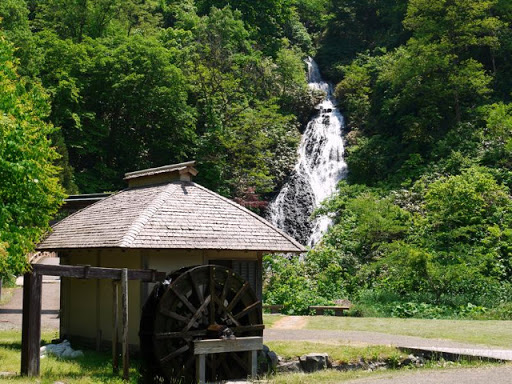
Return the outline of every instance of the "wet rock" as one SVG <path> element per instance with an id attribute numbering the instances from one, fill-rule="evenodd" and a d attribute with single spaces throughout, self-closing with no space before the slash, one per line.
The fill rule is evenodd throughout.
<path id="1" fill-rule="evenodd" d="M 263 345 L 263 349 L 258 353 L 258 372 L 261 374 L 275 372 L 277 368 L 278 362 L 278 357 L 276 353 L 272 351 L 265 345 Z"/>
<path id="2" fill-rule="evenodd" d="M 332 367 L 332 364 L 327 353 L 309 353 L 311 354 L 304 355 L 299 358 L 300 365 L 303 371 L 308 373 L 317 371 Z"/>
<path id="3" fill-rule="evenodd" d="M 282 373 L 293 373 L 300 372 L 301 370 L 301 366 L 299 362 L 299 361 L 294 360 L 296 361 L 280 361 L 277 367 L 277 372 Z"/>
<path id="4" fill-rule="evenodd" d="M 401 365 L 404 366 L 409 366 L 421 367 L 424 365 L 425 361 L 422 357 L 418 357 L 412 354 L 411 354 L 401 361 Z"/>
<path id="5" fill-rule="evenodd" d="M 375 361 L 377 362 L 370 362 L 368 365 L 368 370 L 373 371 L 385 369 L 387 369 L 387 365 L 385 362 L 379 361 Z"/>
<path id="6" fill-rule="evenodd" d="M 270 362 L 272 372 L 273 371 L 275 371 L 277 367 L 278 363 L 278 357 L 276 353 L 272 351 L 269 351 L 267 355 Z"/>
<path id="7" fill-rule="evenodd" d="M 307 243 L 312 231 L 312 224 L 310 218 L 313 211 L 313 192 L 309 184 L 301 175 L 295 173 L 290 176 L 288 181 L 281 191 L 282 195 L 282 201 L 279 205 L 280 210 L 278 227 L 286 233 L 298 241 L 303 244 Z M 271 212 L 267 212 L 267 219 L 270 219 L 272 214 Z M 270 207 L 274 204 L 270 204 Z"/>

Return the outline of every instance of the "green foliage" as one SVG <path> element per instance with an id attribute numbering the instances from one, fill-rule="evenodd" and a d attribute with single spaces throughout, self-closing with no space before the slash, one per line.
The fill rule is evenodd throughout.
<path id="1" fill-rule="evenodd" d="M 268 255 L 264 257 L 265 285 L 264 298 L 265 304 L 280 304 L 284 305 L 283 312 L 289 314 L 304 314 L 308 312 L 308 306 L 317 304 L 320 305 L 325 304 L 327 301 L 315 294 L 314 282 L 307 276 L 304 264 L 297 257 L 287 258 L 279 256 Z"/>
<path id="2" fill-rule="evenodd" d="M 0 5 L 0 14 L 6 37 L 15 44 L 23 74 L 41 82 L 50 96 L 51 110 L 47 120 L 62 129 L 51 134 L 61 158 L 56 160 L 61 169 L 60 179 L 68 192 L 96 192 L 121 188 L 123 172 L 196 158 L 200 172 L 199 182 L 227 196 L 240 197 L 250 190 L 260 194 L 276 190 L 292 168 L 298 143 L 298 124 L 305 124 L 311 112 L 314 100 L 305 83 L 304 51 L 312 51 L 312 40 L 299 13 L 289 1 L 239 2 L 231 7 L 224 1 L 90 0 L 69 0 L 15 1 L 7 0 Z"/>
<path id="3" fill-rule="evenodd" d="M 37 36 L 40 46 L 44 47 L 44 65 L 41 72 L 43 83 L 51 93 L 53 108 L 50 118 L 56 124 L 60 125 L 70 161 L 74 168 L 76 182 L 81 192 L 94 192 L 122 187 L 122 174 L 127 171 L 181 161 L 190 155 L 195 138 L 193 109 L 188 105 L 188 88 L 182 71 L 172 64 L 174 57 L 172 52 L 162 47 L 155 38 L 135 36 L 104 40 L 100 42 L 87 40 L 82 43 L 75 43 L 70 40 L 61 40 L 53 33 L 42 33 Z"/>
<path id="4" fill-rule="evenodd" d="M 369 0 L 354 1 L 348 0 L 331 0 L 328 9 L 328 19 L 326 29 L 320 41 L 317 57 L 319 64 L 325 67 L 326 76 L 338 82 L 342 76 L 339 70 L 339 65 L 347 65 L 360 53 L 381 47 L 386 48 L 394 48 L 404 41 L 410 34 L 403 29 L 402 21 L 406 13 L 408 0 L 383 0 L 379 1 Z"/>
<path id="5" fill-rule="evenodd" d="M 8 274 L 19 274 L 27 269 L 26 255 L 33 249 L 34 244 L 48 228 L 48 222 L 59 206 L 64 195 L 57 178 L 58 170 L 53 163 L 58 157 L 48 138 L 55 130 L 52 126 L 44 122 L 49 110 L 48 99 L 41 87 L 37 84 L 30 84 L 17 74 L 17 63 L 13 56 L 13 49 L 0 32 L 0 178 L 2 182 L 0 189 L 0 199 L 2 203 L 0 207 L 0 276 Z"/>
<path id="6" fill-rule="evenodd" d="M 105 36 L 109 34 L 122 34 L 126 35 L 137 34 L 154 34 L 161 21 L 161 16 L 158 12 L 159 2 L 154 0 L 39 0 L 34 8 L 34 26 L 39 30 L 49 30 L 54 31 L 63 39 L 69 38 L 76 42 L 80 42 L 87 36 L 95 38 Z"/>
<path id="7" fill-rule="evenodd" d="M 241 18 L 248 27 L 251 34 L 252 38 L 256 40 L 260 49 L 267 54 L 273 55 L 281 46 L 281 39 L 285 37 L 296 38 L 297 31 L 290 27 L 291 36 L 285 36 L 285 27 L 293 23 L 292 18 L 294 13 L 291 7 L 291 0 L 262 0 L 258 1 L 244 0 L 239 0 L 235 3 L 224 0 L 196 0 L 199 14 L 208 14 L 212 8 L 221 8 L 230 5 L 236 10 L 240 12 Z M 303 29 L 295 23 L 301 31 Z M 304 43 L 304 38 L 301 42 Z"/>

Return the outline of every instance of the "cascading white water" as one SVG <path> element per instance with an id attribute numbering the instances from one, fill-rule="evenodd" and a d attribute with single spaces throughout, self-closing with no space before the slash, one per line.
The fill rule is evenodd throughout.
<path id="1" fill-rule="evenodd" d="M 301 188 L 309 194 L 312 206 L 309 211 L 319 206 L 321 202 L 335 192 L 337 183 L 346 175 L 346 164 L 343 157 L 344 153 L 344 143 L 342 135 L 343 123 L 343 118 L 336 106 L 336 102 L 333 95 L 332 86 L 322 80 L 317 64 L 309 57 L 307 61 L 308 69 L 308 84 L 311 89 L 325 91 L 326 97 L 316 108 L 319 112 L 308 124 L 302 138 L 298 152 L 298 161 L 294 170 L 295 176 L 301 181 L 284 185 L 276 199 L 269 205 L 268 215 L 271 222 L 278 227 L 290 233 L 291 232 L 285 223 L 287 217 L 286 200 L 293 196 L 301 194 Z M 329 217 L 324 216 L 316 219 L 306 227 L 311 228 L 307 238 L 307 245 L 312 246 L 319 241 L 333 221 Z M 310 220 L 308 215 L 303 215 L 304 220 Z"/>

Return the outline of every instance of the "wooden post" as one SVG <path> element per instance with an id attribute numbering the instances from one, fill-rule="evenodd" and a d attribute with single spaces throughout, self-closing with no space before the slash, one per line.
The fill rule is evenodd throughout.
<path id="1" fill-rule="evenodd" d="M 128 325 L 129 327 L 128 320 L 128 271 L 125 267 L 122 271 L 121 287 L 122 291 L 122 317 L 123 323 L 122 342 L 123 364 L 123 380 L 129 380 L 129 354 Z"/>
<path id="2" fill-rule="evenodd" d="M 118 287 L 119 285 L 119 281 L 113 280 L 112 283 L 113 292 L 112 305 L 112 359 L 113 373 L 118 375 L 119 369 L 119 365 L 118 336 L 119 314 L 119 291 Z"/>
<path id="3" fill-rule="evenodd" d="M 3 277 L 0 277 L 0 300 L 1 302 L 2 294 L 2 289 Z"/>
<path id="4" fill-rule="evenodd" d="M 250 374 L 250 378 L 252 379 L 256 379 L 257 377 L 257 355 L 258 351 L 256 350 L 251 350 L 249 353 L 249 360 Z"/>
<path id="5" fill-rule="evenodd" d="M 23 296 L 22 340 L 21 367 L 21 374 L 31 377 L 40 375 L 40 349 L 41 327 L 41 309 L 42 287 L 42 276 L 33 271 L 25 273 L 24 277 Z"/>
<path id="6" fill-rule="evenodd" d="M 205 358 L 206 354 L 200 354 L 196 356 L 196 379 L 198 383 L 199 384 L 205 384 L 206 380 L 205 381 L 206 375 L 205 373 L 206 369 Z"/>

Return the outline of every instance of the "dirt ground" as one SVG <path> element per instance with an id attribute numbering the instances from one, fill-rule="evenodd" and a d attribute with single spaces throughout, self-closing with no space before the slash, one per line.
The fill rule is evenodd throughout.
<path id="1" fill-rule="evenodd" d="M 57 282 L 45 282 L 43 285 L 43 289 L 41 325 L 42 329 L 59 329 L 60 320 L 59 317 L 60 284 Z M 23 292 L 22 286 L 16 289 L 12 298 L 8 303 L 0 307 L 0 330 L 21 329 L 22 323 L 22 314 Z"/>
<path id="2" fill-rule="evenodd" d="M 60 323 L 59 315 L 60 301 L 60 278 L 57 277 L 43 276 L 42 301 L 42 307 L 41 328 L 44 330 L 58 330 Z M 0 307 L 0 330 L 6 330 L 17 329 L 21 330 L 22 324 L 23 290 L 22 286 L 17 287 L 10 301 Z M 48 258 L 41 260 L 42 264 L 58 265 L 60 259 L 56 258 Z M 19 278 L 16 284 L 22 284 L 23 279 Z"/>
<path id="3" fill-rule="evenodd" d="M 304 328 L 307 323 L 307 318 L 300 316 L 287 316 L 278 320 L 272 325 L 272 329 L 300 329 Z"/>

